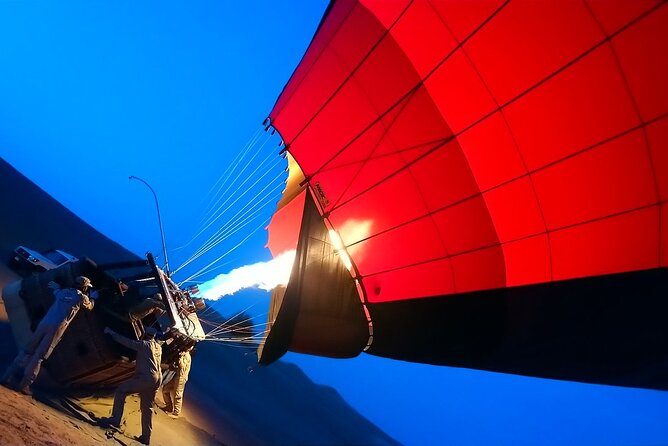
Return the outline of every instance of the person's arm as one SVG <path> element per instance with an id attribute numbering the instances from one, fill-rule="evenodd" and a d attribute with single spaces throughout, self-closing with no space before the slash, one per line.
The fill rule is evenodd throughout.
<path id="1" fill-rule="evenodd" d="M 104 334 L 109 334 L 112 338 L 115 341 L 126 347 L 137 351 L 141 345 L 140 341 L 135 341 L 120 335 L 108 327 L 104 328 Z"/>
<path id="2" fill-rule="evenodd" d="M 86 293 L 81 293 L 82 301 L 82 306 L 87 310 L 92 310 L 95 302 L 93 298 L 89 297 Z"/>
<path id="3" fill-rule="evenodd" d="M 61 287 L 58 283 L 54 281 L 50 281 L 47 285 L 52 291 L 55 297 L 57 293 L 61 288 Z"/>
<path id="4" fill-rule="evenodd" d="M 63 301 L 67 303 L 71 303 L 76 297 L 76 292 L 71 289 L 65 289 L 61 288 L 58 284 L 54 282 L 50 282 L 49 286 L 52 290 L 53 296 L 54 296 L 54 300 L 59 301 Z"/>

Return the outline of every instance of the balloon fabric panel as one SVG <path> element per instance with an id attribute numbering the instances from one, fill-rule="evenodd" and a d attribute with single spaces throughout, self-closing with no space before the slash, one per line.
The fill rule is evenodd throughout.
<path id="1" fill-rule="evenodd" d="M 368 302 L 381 302 L 525 285 L 660 267 L 668 262 L 666 200 L 668 193 L 668 161 L 665 150 L 668 130 L 668 59 L 668 8 L 656 2 L 502 1 L 474 2 L 443 1 L 369 2 L 334 2 L 310 48 L 270 115 L 316 194 L 324 217 L 341 235 L 354 264 Z"/>

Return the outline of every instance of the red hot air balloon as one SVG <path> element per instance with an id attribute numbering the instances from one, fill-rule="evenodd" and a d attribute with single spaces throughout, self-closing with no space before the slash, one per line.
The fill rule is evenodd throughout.
<path id="1" fill-rule="evenodd" d="M 271 238 L 285 240 L 299 251 L 289 284 L 276 300 L 270 320 L 273 326 L 260 353 L 260 362 L 269 363 L 288 350 L 338 357 L 354 356 L 361 351 L 406 360 L 590 382 L 668 388 L 658 371 L 668 360 L 668 220 L 668 10 L 664 1 L 585 0 L 575 1 L 486 0 L 467 2 L 452 0 L 339 0 L 331 3 L 307 51 L 270 113 L 270 125 L 279 131 L 305 180 L 285 192 L 303 201 L 279 208 L 269 228 Z"/>

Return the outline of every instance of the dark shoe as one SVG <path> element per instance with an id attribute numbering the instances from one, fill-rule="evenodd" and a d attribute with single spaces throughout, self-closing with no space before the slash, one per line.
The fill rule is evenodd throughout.
<path id="1" fill-rule="evenodd" d="M 143 436 L 134 436 L 133 438 L 140 443 L 145 445 L 149 445 L 150 440 Z"/>
<path id="2" fill-rule="evenodd" d="M 105 417 L 107 418 L 99 418 L 97 422 L 98 426 L 105 428 L 109 428 L 117 430 L 120 430 L 120 423 L 110 417 Z"/>
<path id="3" fill-rule="evenodd" d="M 30 396 L 32 396 L 32 391 L 30 387 L 30 385 L 24 385 L 24 386 L 20 388 L 20 392 L 25 395 Z"/>

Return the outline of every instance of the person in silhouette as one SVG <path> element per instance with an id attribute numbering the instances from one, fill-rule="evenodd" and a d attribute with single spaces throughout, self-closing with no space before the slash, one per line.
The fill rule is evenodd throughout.
<path id="1" fill-rule="evenodd" d="M 141 320 L 142 319 L 150 314 L 154 314 L 157 318 L 166 312 L 164 304 L 162 300 L 162 295 L 159 293 L 155 293 L 153 297 L 146 298 L 129 310 L 128 316 L 131 321 Z"/>
<path id="2" fill-rule="evenodd" d="M 182 409 L 183 398 L 185 386 L 187 381 L 191 366 L 191 354 L 192 346 L 185 351 L 180 352 L 178 359 L 174 364 L 170 365 L 170 369 L 174 372 L 171 380 L 164 384 L 162 391 L 164 400 L 166 405 L 164 409 L 170 417 L 175 418 L 179 417 Z"/>
<path id="3" fill-rule="evenodd" d="M 43 361 L 47 359 L 58 344 L 70 324 L 82 306 L 88 311 L 93 310 L 95 293 L 90 293 L 92 286 L 91 280 L 84 276 L 77 276 L 75 280 L 75 286 L 71 288 L 61 288 L 60 284 L 54 281 L 48 282 L 48 287 L 53 290 L 54 302 L 39 323 L 25 348 L 12 363 L 2 379 L 3 384 L 8 384 L 12 382 L 19 370 L 23 369 L 23 376 L 18 387 L 21 392 L 28 395 L 32 395 L 31 386 L 39 375 Z"/>
<path id="4" fill-rule="evenodd" d="M 151 327 L 146 327 L 142 339 L 137 341 L 125 337 L 106 327 L 103 332 L 110 335 L 114 341 L 137 352 L 136 358 L 135 373 L 129 380 L 120 384 L 115 393 L 111 417 L 100 419 L 99 424 L 104 427 L 120 428 L 126 397 L 131 394 L 139 394 L 140 402 L 142 434 L 135 439 L 144 444 L 149 444 L 152 431 L 152 406 L 162 379 L 160 366 L 162 354 L 161 344 L 156 340 L 157 330 Z"/>

